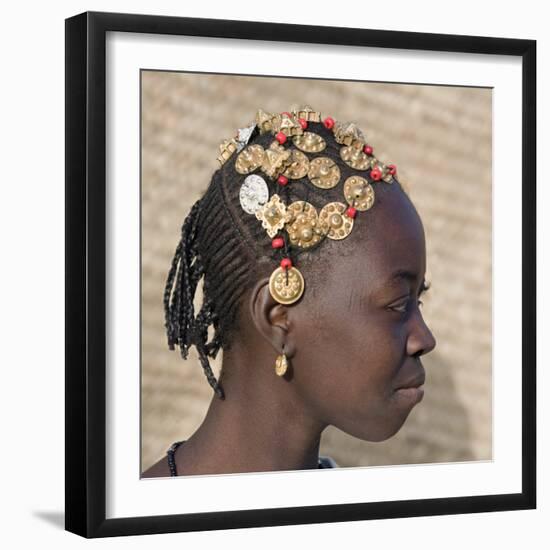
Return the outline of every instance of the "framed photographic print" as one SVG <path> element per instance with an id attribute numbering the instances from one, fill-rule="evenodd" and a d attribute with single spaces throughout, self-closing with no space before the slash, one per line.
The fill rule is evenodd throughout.
<path id="1" fill-rule="evenodd" d="M 95 537 L 527 509 L 536 507 L 535 84 L 536 41 L 286 24 L 88 12 L 66 20 L 66 529 L 86 537 Z"/>

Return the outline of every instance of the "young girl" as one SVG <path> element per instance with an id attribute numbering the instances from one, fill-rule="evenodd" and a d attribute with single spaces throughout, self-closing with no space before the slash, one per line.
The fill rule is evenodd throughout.
<path id="1" fill-rule="evenodd" d="M 219 167 L 201 199 L 195 203 L 185 221 L 167 280 L 164 298 L 168 347 L 178 346 L 185 360 L 190 346 L 195 344 L 204 373 L 215 394 L 202 424 L 186 441 L 176 441 L 164 456 L 142 475 L 146 477 L 307 469 L 337 466 L 330 457 L 319 456 L 320 438 L 329 424 L 361 440 L 381 441 L 391 437 L 401 428 L 413 407 L 422 400 L 425 374 L 420 357 L 434 349 L 436 341 L 422 318 L 420 296 L 425 290 L 426 252 L 424 231 L 419 215 L 397 178 L 396 166 L 382 163 L 355 123 L 341 122 L 305 106 L 285 113 L 268 113 L 258 110 L 254 121 L 220 146 Z M 208 360 L 223 349 L 223 363 L 218 381 L 214 375 Z M 198 282 L 204 276 L 202 308 L 195 314 L 193 301 Z"/>

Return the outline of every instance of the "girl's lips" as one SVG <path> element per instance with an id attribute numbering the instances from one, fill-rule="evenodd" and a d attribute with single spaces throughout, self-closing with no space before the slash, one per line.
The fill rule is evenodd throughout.
<path id="1" fill-rule="evenodd" d="M 423 384 L 417 387 L 412 387 L 402 388 L 395 390 L 395 394 L 397 398 L 403 401 L 414 405 L 418 403 L 422 400 L 424 393 L 424 386 Z"/>

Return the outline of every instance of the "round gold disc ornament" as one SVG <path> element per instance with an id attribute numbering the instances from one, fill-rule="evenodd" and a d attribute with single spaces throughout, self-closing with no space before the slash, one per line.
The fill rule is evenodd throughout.
<path id="1" fill-rule="evenodd" d="M 339 167 L 333 160 L 328 157 L 318 157 L 310 161 L 309 165 L 308 176 L 309 180 L 317 187 L 323 189 L 330 189 L 336 186 L 340 180 L 341 173 Z"/>
<path id="2" fill-rule="evenodd" d="M 338 202 L 332 202 L 325 205 L 322 209 L 319 215 L 320 223 L 328 225 L 329 230 L 327 236 L 334 240 L 340 240 L 346 238 L 351 233 L 354 223 L 354 219 L 346 215 L 345 212 L 348 208 L 345 204 Z"/>
<path id="3" fill-rule="evenodd" d="M 255 144 L 247 147 L 240 152 L 235 163 L 235 168 L 237 172 L 244 175 L 250 173 L 262 165 L 265 155 L 264 149 L 261 145 Z"/>
<path id="4" fill-rule="evenodd" d="M 319 135 L 312 132 L 306 132 L 301 135 L 294 136 L 292 139 L 295 146 L 301 150 L 308 153 L 318 153 L 326 148 L 326 143 L 324 139 Z"/>
<path id="5" fill-rule="evenodd" d="M 353 175 L 347 178 L 344 184 L 344 195 L 348 204 L 360 211 L 365 211 L 371 208 L 375 200 L 375 195 L 373 187 L 365 178 Z"/>
<path id="6" fill-rule="evenodd" d="M 292 148 L 291 150 L 291 155 L 289 159 L 289 165 L 283 174 L 290 179 L 300 179 L 306 176 L 308 172 L 310 163 L 308 157 L 302 152 L 297 149 Z"/>
<path id="7" fill-rule="evenodd" d="M 340 148 L 340 156 L 345 163 L 349 166 L 357 170 L 366 170 L 370 168 L 372 164 L 372 158 L 374 157 L 369 157 L 362 149 L 352 145 L 353 146 L 345 146 Z"/>
<path id="8" fill-rule="evenodd" d="M 269 284 L 269 289 L 272 296 L 277 302 L 285 305 L 289 305 L 300 299 L 304 291 L 305 285 L 303 277 L 299 270 L 294 267 L 286 268 L 279 267 L 273 271 L 270 277 Z M 288 281 L 287 278 L 287 270 L 288 272 Z"/>
<path id="9" fill-rule="evenodd" d="M 285 228 L 289 236 L 291 244 L 305 249 L 316 245 L 325 237 L 328 232 L 328 225 L 320 223 L 316 209 L 313 205 L 304 201 L 295 201 L 286 208 L 291 215 L 290 221 L 286 224 Z"/>

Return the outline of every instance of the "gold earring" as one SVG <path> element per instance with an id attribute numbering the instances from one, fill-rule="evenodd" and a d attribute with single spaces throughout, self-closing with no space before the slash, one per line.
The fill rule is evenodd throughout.
<path id="1" fill-rule="evenodd" d="M 275 365 L 275 371 L 278 376 L 283 376 L 287 370 L 288 366 L 288 362 L 285 354 L 283 353 L 284 354 L 278 356 Z"/>

